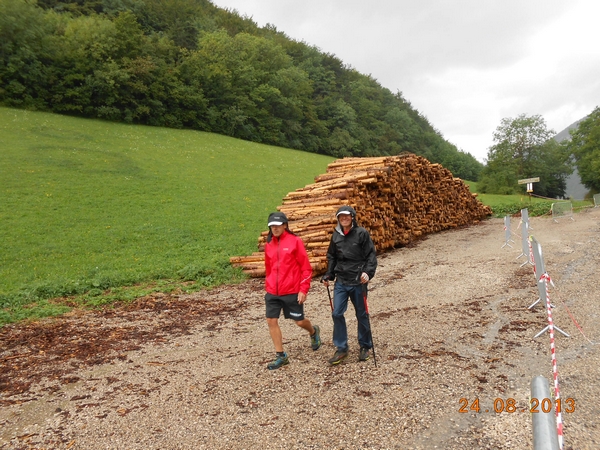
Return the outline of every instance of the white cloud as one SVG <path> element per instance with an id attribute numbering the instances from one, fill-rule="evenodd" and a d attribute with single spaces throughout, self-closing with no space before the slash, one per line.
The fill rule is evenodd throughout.
<path id="1" fill-rule="evenodd" d="M 251 17 L 260 26 L 271 23 L 292 38 L 319 47 L 322 51 L 333 54 L 361 72 L 372 76 L 393 92 L 400 91 L 449 141 L 483 161 L 492 142 L 492 135 L 502 118 L 538 114 L 557 132 L 590 113 L 600 102 L 600 53 L 597 48 L 600 37 L 600 29 L 595 22 L 600 15 L 600 3 L 595 0 L 468 0 L 381 0 L 370 2 L 354 0 L 214 0 L 217 6 L 232 8 Z"/>

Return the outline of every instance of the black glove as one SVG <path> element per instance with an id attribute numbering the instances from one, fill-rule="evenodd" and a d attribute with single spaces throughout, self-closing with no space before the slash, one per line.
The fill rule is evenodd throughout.
<path id="1" fill-rule="evenodd" d="M 321 283 L 330 281 L 330 276 L 327 274 L 326 274 L 322 277 L 321 282 Z"/>

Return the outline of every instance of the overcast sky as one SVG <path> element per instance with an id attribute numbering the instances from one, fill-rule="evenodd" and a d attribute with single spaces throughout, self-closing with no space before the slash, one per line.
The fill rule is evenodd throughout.
<path id="1" fill-rule="evenodd" d="M 549 128 L 557 133 L 588 114 L 600 103 L 600 0 L 272 0 L 212 0 L 216 6 L 235 10 L 250 17 L 260 26 L 270 23 L 291 38 L 318 47 L 321 51 L 333 54 L 360 72 L 371 76 L 394 93 L 398 91 L 439 130 L 446 139 L 483 162 L 493 141 L 493 134 L 503 118 L 540 114 Z"/>

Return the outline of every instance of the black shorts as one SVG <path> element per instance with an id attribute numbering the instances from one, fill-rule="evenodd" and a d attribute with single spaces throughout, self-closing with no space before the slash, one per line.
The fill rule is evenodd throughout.
<path id="1" fill-rule="evenodd" d="M 304 319 L 304 305 L 298 303 L 298 294 L 294 294 L 279 296 L 268 293 L 265 295 L 266 313 L 266 318 L 279 318 L 281 310 L 283 308 L 284 316 L 285 318 L 299 321 Z"/>

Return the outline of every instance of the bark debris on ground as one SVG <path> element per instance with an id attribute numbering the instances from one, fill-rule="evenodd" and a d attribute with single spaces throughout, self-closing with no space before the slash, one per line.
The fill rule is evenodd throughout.
<path id="1" fill-rule="evenodd" d="M 100 312 L 75 313 L 39 323 L 10 325 L 0 329 L 0 448 L 113 449 L 253 449 L 340 448 L 349 449 L 532 449 L 532 414 L 527 411 L 531 380 L 539 374 L 547 378 L 552 393 L 553 371 L 549 333 L 534 338 L 548 323 L 543 301 L 528 309 L 539 298 L 532 267 L 522 253 L 517 218 L 513 218 L 513 241 L 506 247 L 502 219 L 490 219 L 473 226 L 434 234 L 410 246 L 380 255 L 378 272 L 370 284 L 369 304 L 377 361 L 359 362 L 355 320 L 351 306 L 347 314 L 351 348 L 349 358 L 339 366 L 329 367 L 326 360 L 334 353 L 329 302 L 325 288 L 314 281 L 306 305 L 306 316 L 321 327 L 324 345 L 313 353 L 308 336 L 291 322 L 280 320 L 290 364 L 272 372 L 265 368 L 274 355 L 264 316 L 262 279 L 188 295 L 155 295 L 126 306 Z M 549 288 L 554 324 L 571 335 L 567 337 L 555 332 L 556 354 L 566 449 L 600 449 L 600 320 L 598 295 L 600 207 L 554 221 L 548 216 L 530 219 L 531 233 L 542 246 L 546 270 L 555 286 Z"/>

